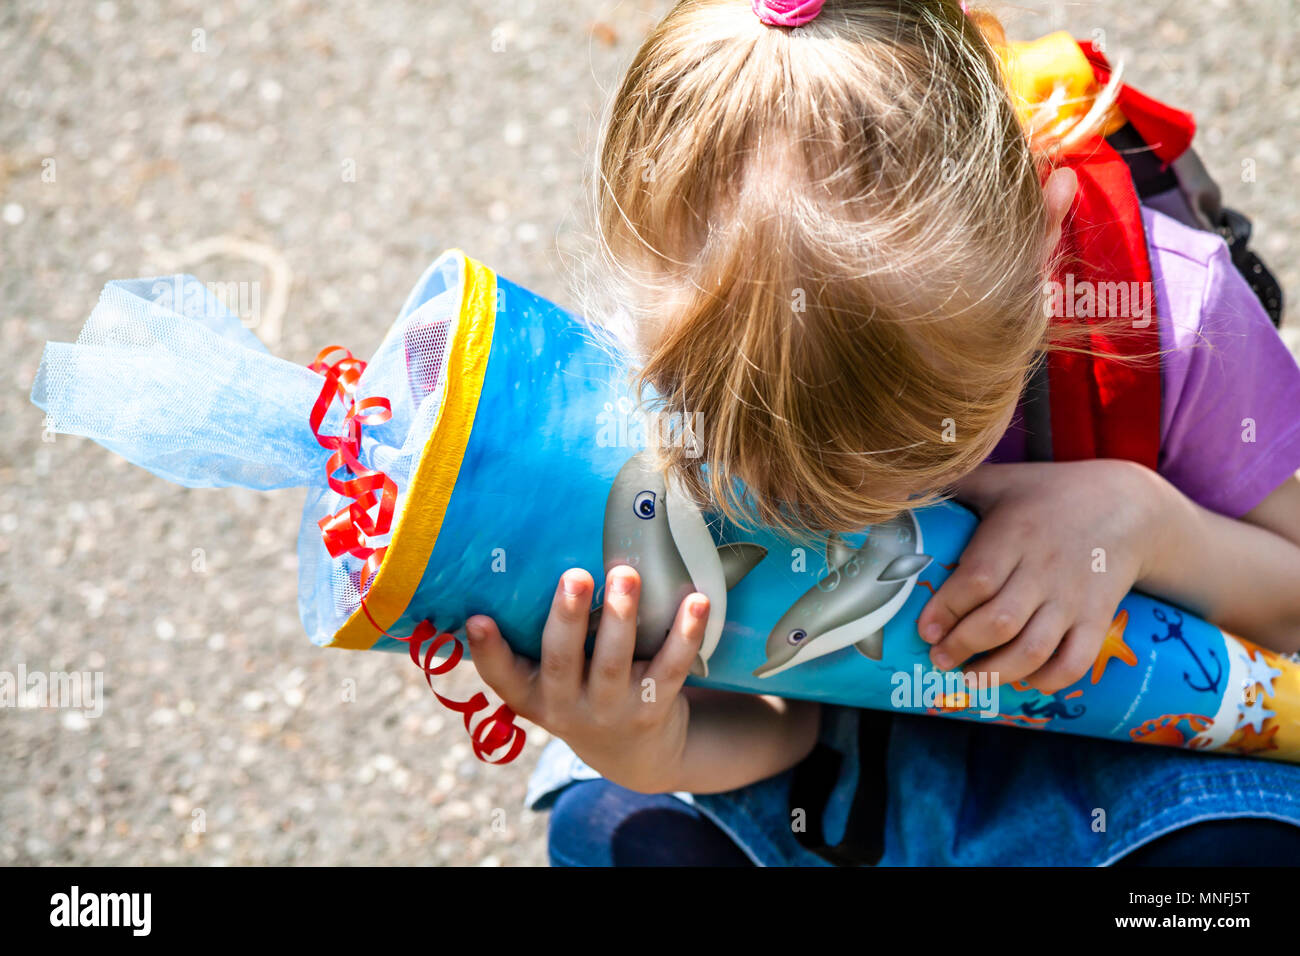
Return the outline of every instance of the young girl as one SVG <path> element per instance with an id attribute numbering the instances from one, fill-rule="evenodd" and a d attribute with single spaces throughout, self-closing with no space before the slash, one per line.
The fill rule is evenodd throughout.
<path id="1" fill-rule="evenodd" d="M 993 46 L 955 0 L 682 0 L 645 42 L 615 99 L 598 163 L 601 236 L 633 322 L 626 341 L 660 400 L 703 421 L 701 460 L 668 451 L 666 468 L 718 512 L 796 530 L 856 530 L 949 492 L 975 506 L 983 521 L 957 568 L 927 605 L 918 625 L 937 668 L 967 668 L 1055 693 L 1091 669 L 1121 597 L 1133 586 L 1191 608 L 1228 630 L 1287 653 L 1300 642 L 1300 373 L 1219 238 L 1143 209 L 1160 342 L 1160 445 L 1157 471 L 1123 460 L 1029 463 L 1022 391 L 1042 351 L 1064 346 L 1041 301 L 1078 188 L 1074 172 L 1053 162 L 1063 138 L 1086 136 L 1113 118 L 1103 102 L 1046 136 L 1018 117 Z M 632 568 L 613 568 L 590 666 L 583 650 L 594 581 L 578 568 L 561 577 L 536 664 L 514 657 L 489 618 L 472 618 L 467 629 L 478 671 L 518 713 L 556 734 L 533 781 L 531 805 L 554 804 L 550 855 L 555 864 L 864 862 L 841 837 L 873 802 L 883 808 L 880 862 L 898 864 L 1300 863 L 1300 768 L 1078 738 L 682 687 L 710 612 L 704 595 L 688 596 L 658 657 L 632 661 L 639 581 Z M 798 838 L 792 782 L 811 760 L 832 768 L 818 839 L 839 853 L 811 853 Z M 642 701 L 642 678 L 656 680 L 656 702 Z M 1097 548 L 1107 556 L 1106 573 L 1089 573 Z"/>

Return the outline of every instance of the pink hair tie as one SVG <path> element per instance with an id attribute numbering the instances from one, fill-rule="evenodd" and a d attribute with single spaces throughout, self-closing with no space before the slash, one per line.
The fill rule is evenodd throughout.
<path id="1" fill-rule="evenodd" d="M 812 21 L 821 13 L 825 0 L 751 0 L 752 11 L 764 24 L 785 27 L 800 27 Z"/>

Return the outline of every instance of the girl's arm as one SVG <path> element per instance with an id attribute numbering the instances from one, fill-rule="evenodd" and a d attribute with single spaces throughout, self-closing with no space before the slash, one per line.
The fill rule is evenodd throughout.
<path id="1" fill-rule="evenodd" d="M 796 765 L 811 752 L 819 732 L 820 706 L 815 702 L 733 693 L 708 688 L 688 687 L 684 692 L 689 701 L 691 717 L 686 746 L 675 789 L 696 793 L 716 793 L 738 788 L 780 773 Z"/>
<path id="2" fill-rule="evenodd" d="M 1292 653 L 1300 648 L 1300 480 L 1293 476 L 1239 521 L 1212 512 L 1189 500 L 1164 479 L 1148 471 L 1152 484 L 1151 495 L 1159 514 L 1147 565 L 1137 583 L 1143 589 L 1182 605 L 1231 632 L 1276 650 Z"/>

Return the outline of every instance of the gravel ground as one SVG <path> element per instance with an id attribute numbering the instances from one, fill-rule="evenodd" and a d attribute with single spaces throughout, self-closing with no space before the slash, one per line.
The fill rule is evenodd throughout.
<path id="1" fill-rule="evenodd" d="M 260 329 L 278 354 L 302 363 L 333 341 L 369 355 L 425 264 L 445 247 L 459 246 L 516 280 L 566 304 L 590 146 L 603 95 L 667 3 L 530 0 L 312 2 L 12 2 L 0 12 L 0 349 L 17 363 L 0 395 L 0 670 L 102 672 L 106 706 L 98 719 L 71 709 L 14 708 L 0 711 L 0 864 L 544 864 L 545 818 L 521 809 L 525 780 L 546 735 L 536 730 L 523 757 L 508 768 L 480 766 L 470 754 L 462 728 L 432 701 L 417 671 L 398 656 L 317 650 L 305 640 L 296 616 L 294 543 L 300 494 L 179 489 L 132 467 L 85 439 L 47 435 L 27 398 L 44 340 L 73 340 L 105 280 L 184 269 L 211 281 L 260 282 L 265 303 L 282 288 L 288 308 Z M 1100 29 L 1136 85 L 1199 114 L 1199 147 L 1232 203 L 1256 218 L 1259 250 L 1293 294 L 1300 288 L 1293 236 L 1300 235 L 1300 76 L 1294 3 L 1287 0 L 1108 1 L 997 7 L 1017 37 L 1063 26 L 1084 37 Z"/>

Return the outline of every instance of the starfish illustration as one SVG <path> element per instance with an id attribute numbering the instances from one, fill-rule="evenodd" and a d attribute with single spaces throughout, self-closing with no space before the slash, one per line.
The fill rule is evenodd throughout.
<path id="1" fill-rule="evenodd" d="M 1249 725 L 1243 725 L 1231 741 L 1224 745 L 1222 749 L 1234 751 L 1243 755 L 1278 749 L 1275 738 L 1279 728 L 1276 724 L 1260 735 Z"/>
<path id="2" fill-rule="evenodd" d="M 1264 708 L 1262 696 L 1249 704 L 1240 701 L 1237 705 L 1240 714 L 1239 722 L 1242 727 L 1251 726 L 1256 734 L 1262 733 L 1264 721 L 1270 717 L 1275 717 L 1275 713 Z"/>
<path id="3" fill-rule="evenodd" d="M 1273 696 L 1274 692 L 1272 686 L 1274 680 L 1282 675 L 1282 671 L 1269 665 L 1268 660 L 1262 655 L 1252 656 L 1249 651 L 1242 659 L 1246 661 L 1250 671 L 1245 679 L 1251 685 L 1258 683 L 1262 687 L 1264 696 Z"/>
<path id="4" fill-rule="evenodd" d="M 1124 640 L 1124 633 L 1128 619 L 1128 610 L 1121 610 L 1108 629 L 1091 672 L 1091 683 L 1095 685 L 1100 681 L 1110 659 L 1116 658 L 1132 667 L 1137 665 L 1136 655 Z"/>
<path id="5" fill-rule="evenodd" d="M 1288 659 L 1287 655 L 1283 655 L 1252 643 L 1237 636 L 1233 635 L 1243 646 L 1248 653 L 1263 659 L 1270 664 L 1275 664 L 1284 658 Z"/>

